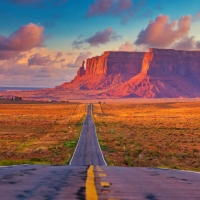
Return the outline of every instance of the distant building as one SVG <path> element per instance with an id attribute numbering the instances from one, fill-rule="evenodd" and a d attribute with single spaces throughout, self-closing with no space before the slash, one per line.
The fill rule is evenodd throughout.
<path id="1" fill-rule="evenodd" d="M 22 100 L 22 97 L 14 96 L 13 98 L 12 96 L 12 101 L 18 101 Z"/>

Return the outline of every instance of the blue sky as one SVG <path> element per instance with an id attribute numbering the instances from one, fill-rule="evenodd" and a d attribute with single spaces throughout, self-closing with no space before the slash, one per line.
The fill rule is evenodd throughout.
<path id="1" fill-rule="evenodd" d="M 0 2 L 0 86 L 12 86 L 17 84 L 17 86 L 43 86 L 52 87 L 71 80 L 74 76 L 83 59 L 101 54 L 105 51 L 113 50 L 118 51 L 148 51 L 149 47 L 162 48 L 172 48 L 186 50 L 199 50 L 200 46 L 200 37 L 199 33 L 200 21 L 200 1 L 196 0 L 177 0 L 175 1 L 147 0 L 46 0 L 6 0 Z"/>

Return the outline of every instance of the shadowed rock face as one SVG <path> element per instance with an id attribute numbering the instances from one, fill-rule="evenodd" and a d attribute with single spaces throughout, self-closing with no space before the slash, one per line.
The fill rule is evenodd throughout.
<path id="1" fill-rule="evenodd" d="M 190 78 L 198 78 L 200 74 L 200 52 L 190 51 L 183 51 L 170 49 L 170 50 L 150 49 L 150 52 L 154 53 L 153 54 L 153 58 L 150 69 L 149 68 L 148 75 L 153 76 L 166 76 L 164 77 L 171 76 L 178 76 Z"/>
<path id="2" fill-rule="evenodd" d="M 85 71 L 84 67 L 85 61 L 84 62 L 83 60 L 82 65 L 77 72 L 77 74 L 73 81 L 74 82 L 78 80 L 83 76 L 85 75 Z"/>
<path id="3" fill-rule="evenodd" d="M 148 53 L 138 52 L 106 52 L 101 56 L 94 57 L 87 60 L 86 65 L 86 70 L 84 70 L 84 62 L 79 70 L 74 80 L 69 83 L 65 83 L 61 86 L 57 87 L 62 89 L 71 88 L 85 90 L 102 90 L 101 95 L 112 97 L 145 97 L 149 98 L 160 97 L 200 97 L 200 52 L 196 51 L 183 51 L 171 49 L 150 49 Z"/>

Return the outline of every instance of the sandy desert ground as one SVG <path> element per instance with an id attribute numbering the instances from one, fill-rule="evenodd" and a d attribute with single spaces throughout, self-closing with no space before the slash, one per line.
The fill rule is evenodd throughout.
<path id="1" fill-rule="evenodd" d="M 101 145 L 104 151 L 107 160 L 110 165 L 131 166 L 162 167 L 180 169 L 186 169 L 200 171 L 199 161 L 200 157 L 200 101 L 186 102 L 177 102 L 155 102 L 137 103 L 139 102 L 129 103 L 124 103 L 120 102 L 114 103 L 109 102 L 94 105 L 94 118 Z"/>
<path id="2" fill-rule="evenodd" d="M 17 102 L 7 101 L 0 101 L 0 150 L 1 165 L 28 163 L 48 163 L 61 164 L 68 163 L 77 142 L 78 138 L 86 112 L 87 103 L 92 101 L 93 105 L 94 120 L 96 125 L 98 135 L 103 152 L 109 165 L 130 166 L 164 167 L 200 171 L 199 163 L 200 155 L 200 100 L 198 99 L 116 99 L 76 100 L 68 102 L 60 102 L 50 103 L 38 101 L 21 101 Z"/>
<path id="3" fill-rule="evenodd" d="M 46 163 L 61 164 L 68 163 L 69 159 L 70 159 L 77 142 L 84 118 L 86 109 L 86 104 L 70 103 L 39 103 L 23 104 L 19 102 L 10 104 L 0 104 L 0 165 L 5 165 L 27 163 Z"/>

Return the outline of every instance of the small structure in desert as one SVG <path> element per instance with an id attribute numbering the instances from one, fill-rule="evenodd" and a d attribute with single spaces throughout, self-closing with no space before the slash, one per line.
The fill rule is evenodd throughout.
<path id="1" fill-rule="evenodd" d="M 18 101 L 22 100 L 22 97 L 17 96 L 13 96 L 15 97 L 12 97 L 12 101 Z"/>

